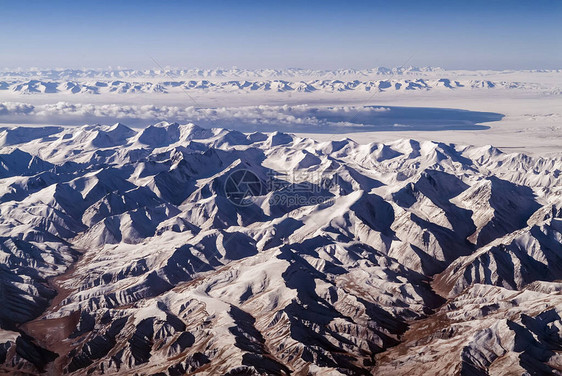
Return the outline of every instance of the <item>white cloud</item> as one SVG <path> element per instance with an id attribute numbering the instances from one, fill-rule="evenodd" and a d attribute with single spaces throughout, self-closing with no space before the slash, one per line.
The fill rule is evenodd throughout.
<path id="1" fill-rule="evenodd" d="M 353 107 L 347 106 L 325 107 L 312 107 L 307 105 L 259 106 L 208 108 L 144 105 L 88 104 L 61 102 L 52 104 L 34 105 L 22 103 L 6 102 L 0 104 L 0 120 L 33 122 L 46 121 L 63 124 L 76 124 L 102 122 L 127 121 L 140 124 L 147 124 L 154 121 L 164 120 L 182 122 L 192 122 L 232 128 L 238 125 L 264 125 L 289 127 L 308 126 L 325 127 L 362 126 L 359 122 L 350 123 L 356 114 L 365 115 L 391 111 L 383 107 Z"/>
<path id="2" fill-rule="evenodd" d="M 31 114 L 34 110 L 34 106 L 30 104 L 21 103 L 13 102 L 6 102 L 4 103 L 0 103 L 0 116 L 7 115 L 26 115 Z"/>

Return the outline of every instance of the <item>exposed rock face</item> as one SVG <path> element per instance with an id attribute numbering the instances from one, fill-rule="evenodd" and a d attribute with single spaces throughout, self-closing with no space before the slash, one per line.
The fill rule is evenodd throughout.
<path id="1" fill-rule="evenodd" d="M 26 137 L 0 148 L 0 298 L 0 369 L 33 373 L 45 370 L 52 374 L 264 374 L 554 374 L 562 372 L 562 187 L 561 158 L 532 158 L 519 154 L 505 154 L 494 148 L 476 148 L 407 140 L 386 144 L 359 145 L 349 140 L 321 143 L 284 134 L 250 134 L 185 125 L 161 123 L 137 132 L 123 125 L 17 131 Z"/>

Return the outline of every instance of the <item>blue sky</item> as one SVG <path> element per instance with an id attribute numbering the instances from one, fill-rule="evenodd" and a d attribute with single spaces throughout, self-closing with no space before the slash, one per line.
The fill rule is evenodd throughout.
<path id="1" fill-rule="evenodd" d="M 29 67 L 111 67 L 149 68 L 155 66 L 154 59 L 162 66 L 272 68 L 298 67 L 328 69 L 344 67 L 362 68 L 379 66 L 428 65 L 456 69 L 562 68 L 562 0 L 505 0 L 373 1 L 133 1 L 0 1 L 0 68 Z"/>

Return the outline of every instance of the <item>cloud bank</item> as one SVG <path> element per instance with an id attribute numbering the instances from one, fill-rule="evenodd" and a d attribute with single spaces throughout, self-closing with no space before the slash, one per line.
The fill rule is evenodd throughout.
<path id="1" fill-rule="evenodd" d="M 204 125 L 220 126 L 229 128 L 252 125 L 257 126 L 280 126 L 285 128 L 314 127 L 360 127 L 366 124 L 353 121 L 359 116 L 372 115 L 392 111 L 385 107 L 352 107 L 348 106 L 328 107 L 312 107 L 307 105 L 259 106 L 208 108 L 182 107 L 175 106 L 96 104 L 81 104 L 62 102 L 52 104 L 34 105 L 26 103 L 5 102 L 0 104 L 0 121 L 6 123 L 10 122 L 19 123 L 43 123 L 47 122 L 61 125 L 119 121 L 126 122 L 132 125 L 142 126 L 155 121 L 161 121 L 192 122 Z"/>
<path id="2" fill-rule="evenodd" d="M 504 115 L 495 113 L 433 108 L 364 106 L 329 106 L 293 105 L 273 106 L 269 105 L 234 107 L 206 108 L 171 106 L 104 104 L 87 104 L 63 102 L 37 105 L 27 103 L 5 102 L 0 104 L 0 123 L 11 124 L 51 124 L 60 125 L 109 124 L 121 122 L 134 127 L 142 127 L 161 121 L 184 123 L 194 123 L 204 127 L 218 127 L 250 132 L 255 131 L 271 131 L 341 133 L 363 131 L 438 130 L 454 129 L 461 130 L 488 129 L 479 123 L 500 120 Z"/>

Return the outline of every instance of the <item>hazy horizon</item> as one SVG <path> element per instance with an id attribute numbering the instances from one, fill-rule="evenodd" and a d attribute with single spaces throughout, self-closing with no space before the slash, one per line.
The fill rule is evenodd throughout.
<path id="1" fill-rule="evenodd" d="M 416 68 L 423 69 L 428 68 L 436 70 L 441 69 L 448 71 L 487 71 L 539 71 L 543 70 L 548 71 L 557 71 L 562 69 L 562 66 L 531 68 L 464 68 L 460 67 L 454 68 L 439 66 L 428 66 L 412 65 L 408 64 L 403 66 L 373 66 L 367 67 L 345 66 L 339 66 L 332 68 L 314 68 L 303 66 L 273 67 L 267 66 L 250 68 L 243 66 L 152 66 L 141 67 L 121 66 L 36 66 L 23 67 L 21 66 L 13 67 L 0 67 L 0 72 L 27 72 L 51 70 L 72 70 L 81 71 L 90 70 L 103 72 L 104 71 L 119 70 L 158 71 L 163 69 L 166 70 L 232 70 L 236 69 L 249 71 L 272 70 L 308 70 L 315 71 L 364 70 L 382 68 L 392 69 L 409 68 Z"/>

